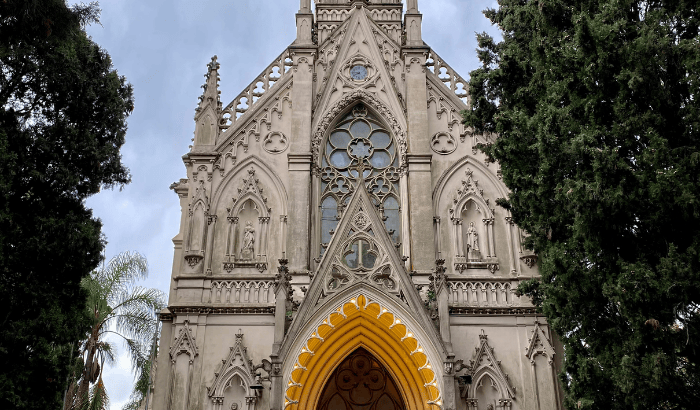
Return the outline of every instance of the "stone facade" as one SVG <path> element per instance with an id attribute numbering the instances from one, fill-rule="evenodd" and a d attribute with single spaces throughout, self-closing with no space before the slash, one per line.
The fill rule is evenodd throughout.
<path id="1" fill-rule="evenodd" d="M 219 64 L 214 56 L 196 114 L 194 144 L 183 158 L 188 176 L 172 185 L 183 208 L 180 229 L 176 237 L 169 305 L 160 315 L 163 323 L 151 408 L 169 410 L 398 408 L 472 410 L 560 410 L 562 394 L 555 379 L 562 353 L 555 336 L 528 300 L 514 292 L 521 281 L 538 276 L 537 257 L 522 247 L 522 233 L 495 201 L 508 195 L 497 165 L 475 148 L 497 136 L 476 134 L 462 124 L 460 112 L 468 107 L 467 82 L 423 42 L 417 1 L 388 0 L 355 1 L 319 0 L 313 13 L 309 0 L 301 0 L 295 41 L 226 107 L 219 99 Z"/>

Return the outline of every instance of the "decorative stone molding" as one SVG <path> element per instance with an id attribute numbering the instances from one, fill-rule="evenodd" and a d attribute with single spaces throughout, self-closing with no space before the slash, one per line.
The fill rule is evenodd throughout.
<path id="1" fill-rule="evenodd" d="M 173 315 L 177 316 L 178 315 L 196 314 L 205 315 L 233 315 L 237 314 L 274 315 L 275 311 L 275 306 L 263 307 L 217 307 L 218 308 L 201 306 L 197 307 L 189 307 L 171 307 L 169 308 Z"/>
<path id="2" fill-rule="evenodd" d="M 210 303 L 259 304 L 269 304 L 274 303 L 274 281 L 232 280 L 220 280 L 218 281 L 212 281 L 211 290 Z"/>
<path id="3" fill-rule="evenodd" d="M 499 281 L 459 280 L 449 280 L 449 286 L 450 292 L 448 300 L 449 305 L 453 307 L 494 307 L 507 308 L 520 306 L 520 298 L 516 295 L 517 283 Z"/>
<path id="4" fill-rule="evenodd" d="M 504 308 L 500 307 L 488 308 L 453 307 L 452 307 L 449 310 L 451 316 L 537 316 L 538 313 L 536 308 Z"/>

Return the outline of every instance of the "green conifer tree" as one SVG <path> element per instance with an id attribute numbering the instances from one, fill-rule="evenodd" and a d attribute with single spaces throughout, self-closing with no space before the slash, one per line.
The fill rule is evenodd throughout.
<path id="1" fill-rule="evenodd" d="M 499 136 L 495 143 L 482 149 L 500 164 L 504 181 L 511 191 L 510 197 L 498 203 L 511 211 L 515 222 L 530 235 L 526 244 L 538 253 L 541 279 L 528 282 L 519 289 L 533 298 L 565 345 L 565 364 L 562 376 L 568 409 L 696 409 L 700 398 L 700 311 L 700 91 L 700 10 L 697 0 L 498 0 L 499 7 L 484 14 L 503 31 L 502 42 L 483 34 L 478 36 L 481 67 L 471 73 L 471 106 L 464 121 L 478 132 L 497 132 Z"/>
<path id="2" fill-rule="evenodd" d="M 2 306 L 0 317 L 0 409 L 55 409 L 61 407 L 71 356 L 91 325 L 84 308 L 86 294 L 80 290 L 80 281 L 98 266 L 104 244 L 101 235 L 101 224 L 84 205 L 84 200 L 104 187 L 120 186 L 130 181 L 129 171 L 122 164 L 119 152 L 126 132 L 126 118 L 133 108 L 132 88 L 114 69 L 108 54 L 88 38 L 83 28 L 86 23 L 96 22 L 99 11 L 94 4 L 68 7 L 65 0 L 2 0 L 0 4 L 0 299 Z"/>

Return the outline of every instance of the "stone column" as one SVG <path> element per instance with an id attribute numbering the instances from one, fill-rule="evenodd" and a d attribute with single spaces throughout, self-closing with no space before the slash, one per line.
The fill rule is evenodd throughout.
<path id="1" fill-rule="evenodd" d="M 290 57 L 293 62 L 293 80 L 292 97 L 293 105 L 290 153 L 288 155 L 289 177 L 289 238 L 294 238 L 293 245 L 288 254 L 291 270 L 296 272 L 309 270 L 310 245 L 310 207 L 311 165 L 312 161 L 311 148 L 311 133 L 313 82 L 313 67 L 316 50 L 310 43 L 308 47 L 294 46 L 290 47 Z"/>
<path id="2" fill-rule="evenodd" d="M 456 245 L 457 249 L 456 256 L 466 256 L 464 249 L 463 238 L 462 223 L 462 219 L 454 219 L 455 230 L 456 238 Z"/>
<path id="3" fill-rule="evenodd" d="M 311 12 L 310 7 L 304 7 L 306 2 L 307 4 L 311 0 L 301 0 L 301 7 L 300 12 L 296 14 L 297 32 L 297 37 L 294 44 L 303 45 L 312 45 L 312 29 L 314 20 L 314 16 Z"/>
<path id="4" fill-rule="evenodd" d="M 156 367 L 162 370 L 155 372 L 155 379 L 153 382 L 153 399 L 152 408 L 157 409 L 165 409 L 168 402 L 168 390 L 169 378 L 171 370 L 171 361 L 168 353 L 170 349 L 170 345 L 173 337 L 172 333 L 173 327 L 172 316 L 169 310 L 165 309 L 161 312 L 160 319 L 162 323 L 159 345 L 159 352 L 163 352 L 156 357 L 157 362 Z"/>
<path id="5" fill-rule="evenodd" d="M 422 35 L 422 16 L 419 12 L 417 6 L 417 0 L 408 0 L 407 5 L 407 10 L 404 17 L 404 21 L 406 34 L 406 45 L 409 47 L 419 47 L 423 46 Z"/>
<path id="6" fill-rule="evenodd" d="M 208 225 L 207 230 L 206 241 L 205 250 L 206 248 L 205 257 L 205 274 L 210 277 L 213 273 L 212 271 L 213 247 L 214 237 L 216 224 L 218 219 L 217 215 L 209 215 L 207 219 L 207 223 Z"/>
<path id="7" fill-rule="evenodd" d="M 512 217 L 506 217 L 506 227 L 508 234 L 508 247 L 510 255 L 510 273 L 517 273 L 516 266 L 516 260 L 518 256 L 515 251 L 514 246 L 515 246 L 514 242 L 513 233 L 513 225 Z"/>
<path id="8" fill-rule="evenodd" d="M 435 240 L 435 255 L 436 259 L 442 259 L 441 256 L 441 244 L 440 231 L 441 217 L 437 216 L 434 216 L 433 218 L 435 230 L 434 232 Z"/>
<path id="9" fill-rule="evenodd" d="M 432 186 L 431 175 L 431 155 L 408 154 L 408 174 L 409 201 L 411 205 L 410 214 L 410 229 L 411 233 L 410 242 L 411 248 L 410 259 L 412 270 L 428 272 L 433 269 L 434 258 L 434 238 L 423 233 L 430 232 L 433 228 L 432 217 L 433 213 L 430 189 L 425 189 Z"/>
<path id="10" fill-rule="evenodd" d="M 275 321 L 274 340 L 272 349 L 271 360 L 273 368 L 271 379 L 272 384 L 271 389 L 271 410 L 283 410 L 284 389 L 281 371 L 281 365 L 282 361 L 279 357 L 278 354 L 284 338 L 286 329 L 286 322 L 287 300 L 288 299 L 291 277 L 287 265 L 288 261 L 285 259 L 279 259 L 278 273 L 275 278 Z"/>

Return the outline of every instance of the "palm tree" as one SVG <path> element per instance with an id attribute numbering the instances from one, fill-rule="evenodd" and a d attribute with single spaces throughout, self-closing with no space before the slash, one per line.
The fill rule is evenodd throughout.
<path id="1" fill-rule="evenodd" d="M 150 367 L 150 358 L 152 338 L 158 325 L 156 313 L 165 306 L 165 294 L 159 290 L 137 286 L 136 282 L 147 277 L 147 261 L 143 256 L 137 253 L 124 252 L 112 258 L 106 266 L 93 272 L 81 282 L 87 294 L 87 303 L 86 308 L 92 321 L 92 328 L 80 345 L 80 364 L 67 391 L 63 410 L 100 410 L 109 408 L 108 398 L 102 378 L 105 363 L 112 365 L 115 361 L 115 348 L 105 337 L 109 334 L 115 335 L 123 340 L 129 354 L 137 381 Z"/>

